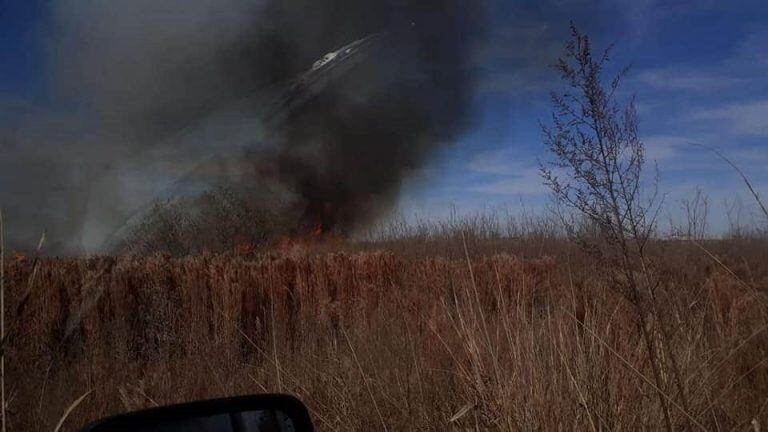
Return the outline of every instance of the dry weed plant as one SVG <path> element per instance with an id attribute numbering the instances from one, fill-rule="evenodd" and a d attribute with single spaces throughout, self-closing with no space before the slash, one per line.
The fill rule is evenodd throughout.
<path id="1" fill-rule="evenodd" d="M 692 389 L 684 377 L 682 358 L 676 350 L 675 316 L 665 309 L 670 295 L 668 279 L 660 276 L 659 263 L 649 252 L 650 241 L 656 231 L 656 224 L 661 205 L 655 179 L 648 197 L 644 192 L 645 148 L 638 134 L 638 121 L 634 99 L 624 106 L 617 102 L 616 95 L 627 69 L 622 70 L 607 85 L 603 85 L 603 75 L 610 58 L 610 48 L 598 56 L 594 56 L 591 40 L 572 25 L 571 39 L 566 45 L 564 56 L 557 61 L 556 68 L 569 89 L 552 94 L 553 112 L 551 126 L 543 126 L 544 142 L 555 159 L 541 167 L 542 177 L 553 193 L 555 200 L 586 218 L 597 228 L 599 235 L 593 242 L 579 239 L 595 257 L 605 262 L 612 279 L 611 285 L 627 300 L 634 312 L 632 320 L 642 338 L 650 370 L 650 378 L 646 377 L 644 369 L 631 368 L 656 394 L 666 430 L 671 431 L 679 428 L 707 430 L 691 408 Z M 704 227 L 700 225 L 706 206 L 699 194 L 692 205 L 688 202 L 689 238 L 699 239 Z M 760 200 L 751 185 L 742 174 L 747 185 L 755 197 Z"/>

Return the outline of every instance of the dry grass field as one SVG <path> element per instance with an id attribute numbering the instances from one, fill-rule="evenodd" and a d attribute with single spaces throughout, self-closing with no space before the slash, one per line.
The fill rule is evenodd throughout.
<path id="1" fill-rule="evenodd" d="M 17 65 L 0 74 L 0 155 L 0 432 L 72 432 L 101 417 L 167 404 L 258 393 L 288 393 L 304 400 L 319 431 L 768 431 L 768 208 L 761 199 L 765 176 L 766 50 L 765 11 L 742 2 L 612 2 L 310 1 L 78 2 L 56 0 L 0 11 L 11 32 L 0 33 L 0 47 L 13 47 Z M 522 203 L 506 215 L 452 211 L 447 220 L 396 218 L 395 210 L 444 212 L 447 200 L 469 208 L 501 205 L 516 196 Z M 601 49 L 575 22 L 627 47 Z M 726 207 L 709 227 L 710 191 Z M 559 57 L 553 53 L 567 19 L 572 23 Z M 614 58 L 638 63 L 638 71 L 612 63 Z M 539 215 L 528 215 L 522 199 L 532 200 Z M 652 126 L 641 132 L 640 112 Z M 36 250 L 29 239 L 44 231 Z M 542 149 L 530 145 L 539 133 Z M 681 197 L 696 184 L 693 197 Z"/>
<path id="2" fill-rule="evenodd" d="M 173 257 L 167 256 L 37 260 L 19 255 L 5 260 L 7 326 L 11 334 L 5 346 L 9 431 L 52 431 L 75 399 L 87 394 L 66 419 L 61 430 L 74 430 L 95 418 L 124 411 L 187 400 L 261 392 L 284 392 L 297 395 L 307 403 L 319 430 L 658 430 L 665 426 L 656 393 L 667 398 L 674 428 L 694 430 L 757 430 L 768 427 L 768 243 L 755 239 L 655 243 L 651 254 L 663 282 L 658 291 L 661 308 L 647 325 L 655 335 L 658 320 L 667 322 L 688 409 L 683 409 L 669 358 L 659 346 L 662 388 L 656 388 L 632 306 L 612 287 L 615 276 L 609 268 L 567 241 L 532 235 L 521 238 L 491 238 L 455 232 L 453 236 L 348 244 L 333 242 L 295 245 L 270 252 Z"/>

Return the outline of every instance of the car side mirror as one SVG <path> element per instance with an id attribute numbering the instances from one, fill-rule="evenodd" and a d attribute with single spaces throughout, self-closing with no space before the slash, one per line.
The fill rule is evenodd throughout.
<path id="1" fill-rule="evenodd" d="M 256 432 L 313 432 L 313 427 L 307 410 L 302 402 L 292 396 L 282 395 L 256 395 L 204 401 L 161 407 L 119 415 L 100 420 L 86 427 L 82 432 Z"/>

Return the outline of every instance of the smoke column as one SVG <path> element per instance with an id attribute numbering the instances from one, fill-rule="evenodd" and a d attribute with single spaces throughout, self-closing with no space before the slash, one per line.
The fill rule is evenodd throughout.
<path id="1" fill-rule="evenodd" d="M 594 35 L 623 33 L 637 21 L 638 10 L 621 2 L 586 1 L 427 0 L 51 0 L 40 4 L 47 8 L 44 20 L 34 24 L 45 58 L 43 70 L 51 86 L 21 100 L 0 93 L 0 203 L 6 224 L 6 240 L 11 249 L 31 251 L 45 229 L 48 254 L 110 252 L 109 241 L 154 201 L 194 195 L 212 187 L 234 184 L 252 198 L 248 203 L 285 203 L 289 225 L 297 219 L 296 232 L 311 230 L 317 225 L 342 235 L 375 220 L 396 200 L 403 179 L 429 162 L 439 150 L 457 140 L 489 106 L 529 105 L 531 98 L 547 98 L 543 93 L 557 83 L 549 67 L 560 53 L 571 20 Z M 323 55 L 372 34 L 386 35 L 369 56 L 282 119 L 277 127 L 265 120 L 273 102 Z M 482 100 L 477 110 L 472 100 Z"/>
<path id="2" fill-rule="evenodd" d="M 47 228 L 61 250 L 97 251 L 110 231 L 119 227 L 139 204 L 154 198 L 153 180 L 160 175 L 184 177 L 179 162 L 231 150 L 228 130 L 237 129 L 251 150 L 242 163 L 271 167 L 272 180 L 279 183 L 307 224 L 321 223 L 326 229 L 344 233 L 370 221 L 394 201 L 404 176 L 423 165 L 437 149 L 454 141 L 471 123 L 475 77 L 470 62 L 473 47 L 483 38 L 483 12 L 476 4 L 458 0 L 413 1 L 397 0 L 137 0 L 118 2 L 59 0 L 53 3 L 50 55 L 56 94 L 69 114 L 34 115 L 34 123 L 50 132 L 35 134 L 31 125 L 15 136 L 9 148 L 28 146 L 34 141 L 39 153 L 28 168 L 51 178 L 10 201 L 14 218 L 38 222 L 17 230 L 17 241 L 29 244 L 35 229 Z M 388 35 L 377 52 L 290 117 L 263 143 L 262 110 L 255 95 L 270 94 L 305 72 L 324 54 L 378 31 Z M 221 110 L 234 105 L 236 113 L 219 122 Z M 155 172 L 142 170 L 151 163 Z M 263 181 L 254 175 L 252 183 Z"/>

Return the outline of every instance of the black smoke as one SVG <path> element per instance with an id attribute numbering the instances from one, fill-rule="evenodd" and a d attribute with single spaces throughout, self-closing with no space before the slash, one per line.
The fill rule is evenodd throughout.
<path id="1" fill-rule="evenodd" d="M 408 1 L 402 0 L 144 0 L 105 2 L 53 1 L 46 38 L 56 113 L 31 115 L 7 149 L 24 148 L 25 159 L 14 161 L 37 173 L 33 184 L 18 187 L 10 202 L 12 219 L 36 221 L 15 231 L 17 243 L 34 244 L 33 234 L 46 229 L 61 251 L 103 251 L 104 242 L 154 199 L 169 199 L 168 190 L 184 189 L 191 172 L 205 172 L 214 186 L 225 176 L 204 167 L 211 157 L 223 153 L 231 168 L 233 157 L 239 167 L 238 182 L 256 190 L 266 184 L 283 194 L 302 224 L 345 233 L 367 223 L 387 209 L 397 195 L 404 177 L 423 166 L 436 150 L 451 143 L 471 125 L 473 93 L 477 83 L 471 54 L 485 36 L 484 12 L 479 3 L 457 0 Z M 376 32 L 385 36 L 367 58 L 336 79 L 277 126 L 263 123 L 270 102 L 325 54 Z M 169 188 L 157 187 L 169 178 L 179 179 Z M 33 133 L 36 124 L 46 132 Z"/>
<path id="2" fill-rule="evenodd" d="M 383 215 L 397 197 L 402 181 L 473 126 L 475 99 L 507 100 L 512 105 L 527 106 L 533 97 L 544 100 L 556 77 L 548 69 L 560 52 L 571 19 L 595 36 L 608 31 L 622 33 L 649 10 L 601 1 L 411 0 L 54 0 L 40 3 L 49 9 L 44 19 L 28 30 L 36 34 L 46 72 L 50 89 L 36 89 L 22 101 L 0 94 L 0 204 L 5 220 L 6 242 L 14 249 L 32 249 L 43 231 L 48 231 L 46 253 L 110 252 L 109 245 L 142 219 L 154 202 L 172 201 L 174 211 L 197 201 L 218 203 L 189 211 L 216 215 L 224 210 L 232 220 L 248 219 L 265 205 L 301 234 L 317 225 L 344 234 Z M 278 124 L 269 121 L 271 108 L 291 84 L 327 53 L 372 34 L 382 34 L 381 41 L 366 58 L 282 117 Z M 206 191 L 233 188 L 238 193 L 211 200 Z M 238 212 L 232 202 L 249 209 Z"/>
<path id="3" fill-rule="evenodd" d="M 280 180 L 301 197 L 305 221 L 343 233 L 369 221 L 388 206 L 396 195 L 405 176 L 423 165 L 436 150 L 453 142 L 471 123 L 475 79 L 469 59 L 482 31 L 480 17 L 475 9 L 467 10 L 467 2 L 447 0 L 433 4 L 382 2 L 363 23 L 347 24 L 349 29 L 326 43 L 335 47 L 343 40 L 351 40 L 372 31 L 386 32 L 382 43 L 364 64 L 359 65 L 304 107 L 282 130 L 275 160 Z M 363 5 L 360 10 L 343 16 L 329 15 L 326 19 L 341 26 L 363 13 Z M 337 4 L 343 10 L 348 5 Z"/>

